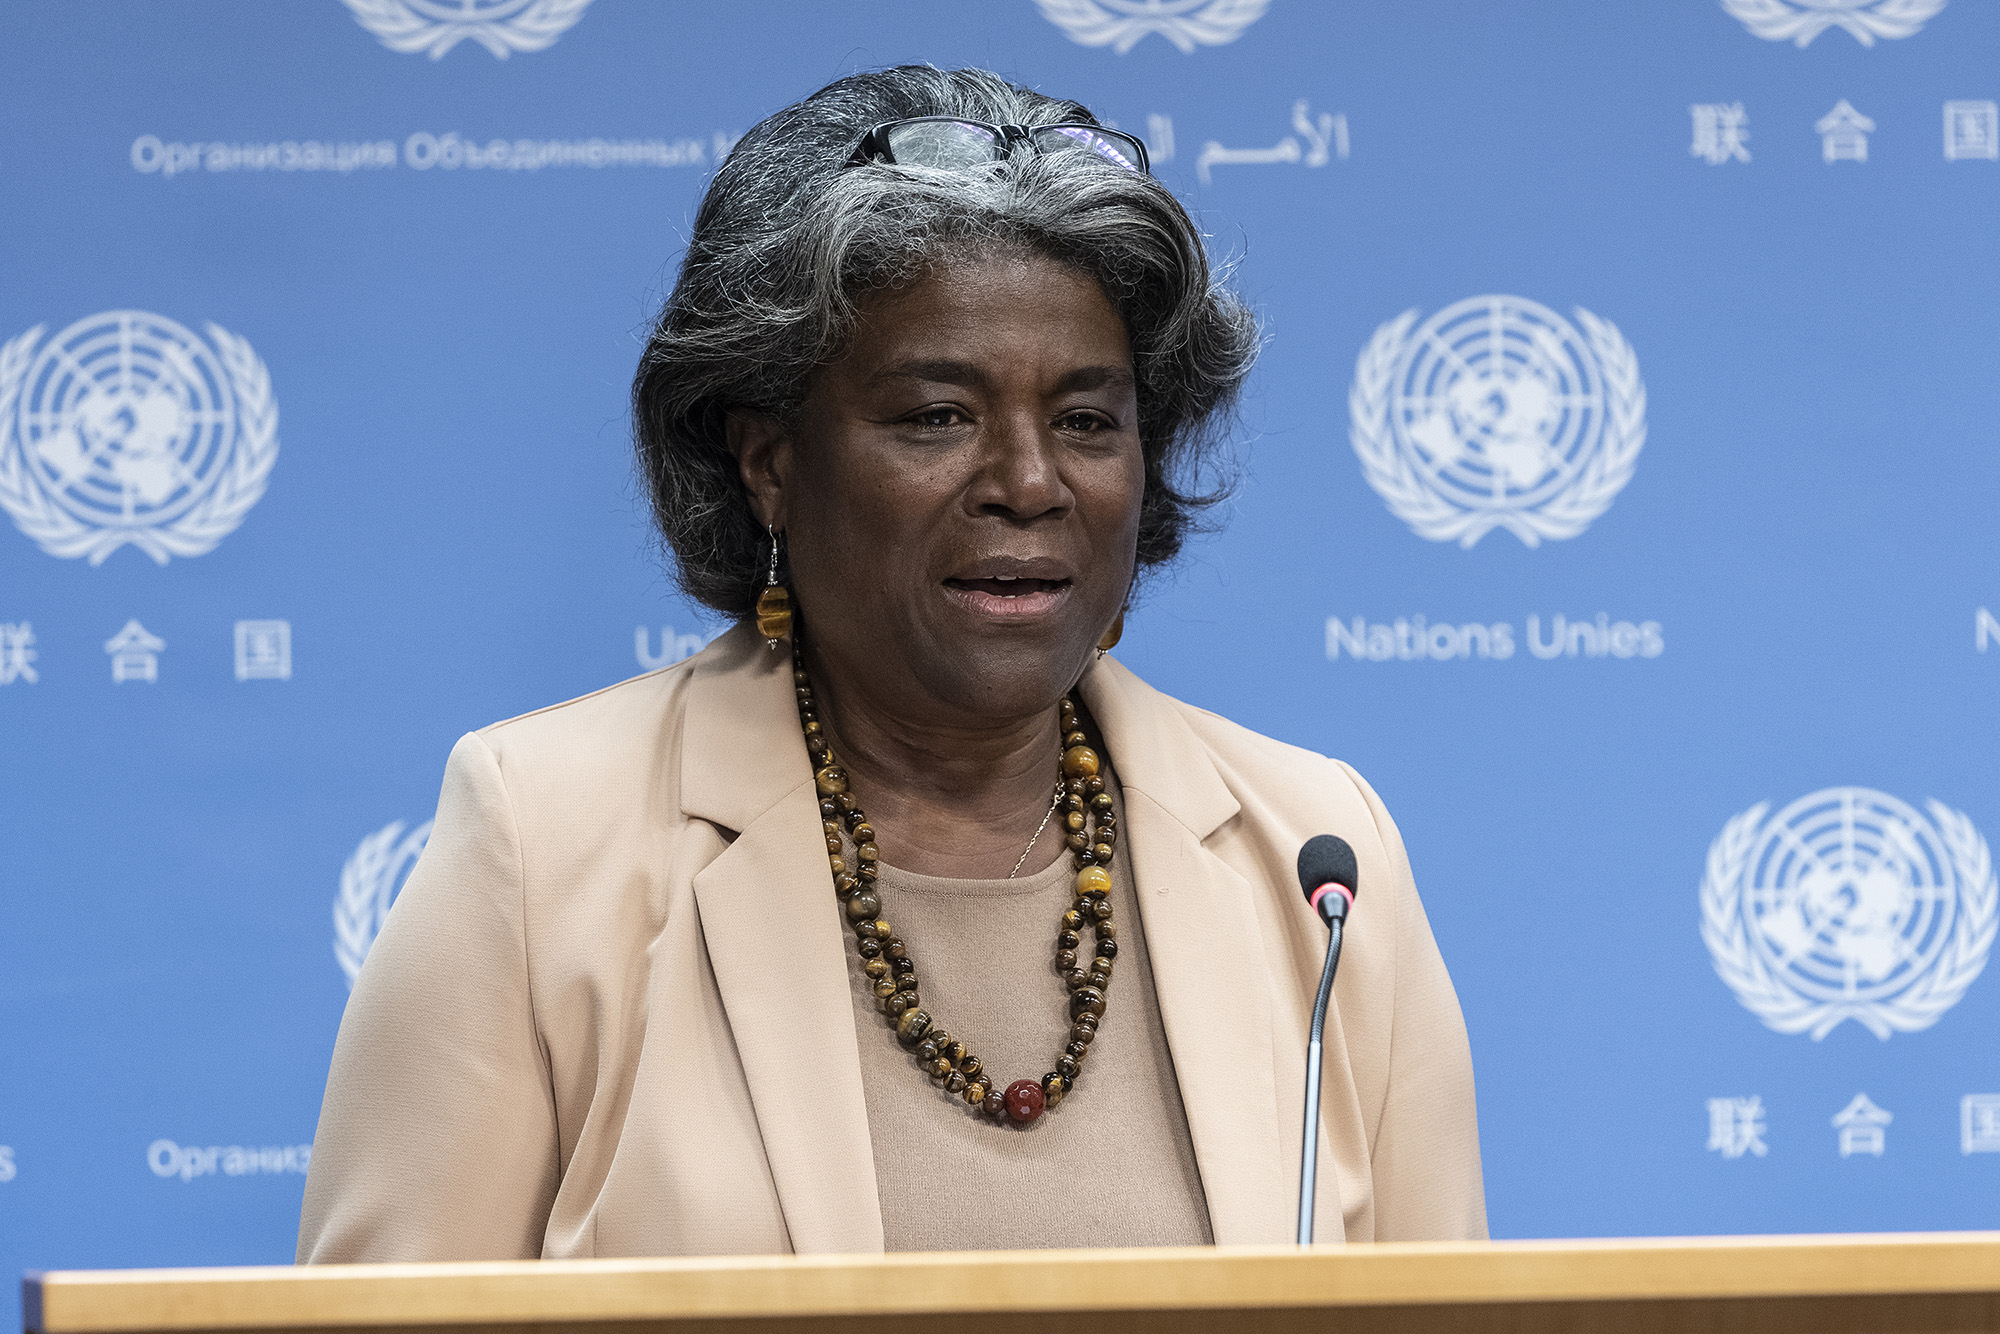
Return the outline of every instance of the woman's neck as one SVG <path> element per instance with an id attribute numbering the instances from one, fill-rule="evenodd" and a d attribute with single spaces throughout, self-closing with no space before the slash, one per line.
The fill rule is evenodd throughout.
<path id="1" fill-rule="evenodd" d="M 872 698 L 867 690 L 815 672 L 813 686 L 834 755 L 850 774 L 850 789 L 874 829 L 883 862 L 913 873 L 956 878 L 1003 878 L 1011 873 L 1051 806 L 1060 759 L 1058 713 L 1055 703 L 1022 717 L 972 719 L 947 716 L 930 701 L 889 702 Z M 1064 849 L 1063 839 L 1044 831 L 1020 872 L 1026 874 L 1046 868 Z"/>

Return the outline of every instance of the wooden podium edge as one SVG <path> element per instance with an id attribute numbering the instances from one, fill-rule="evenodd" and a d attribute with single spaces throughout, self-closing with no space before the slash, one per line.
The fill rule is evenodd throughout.
<path id="1" fill-rule="evenodd" d="M 841 1317 L 1382 1307 L 2000 1293 L 2000 1232 L 1987 1232 L 1214 1248 L 439 1263 L 29 1273 L 23 1280 L 24 1328 L 32 1334 L 108 1334 L 138 1330 L 228 1330 L 629 1321 L 659 1322 Z"/>

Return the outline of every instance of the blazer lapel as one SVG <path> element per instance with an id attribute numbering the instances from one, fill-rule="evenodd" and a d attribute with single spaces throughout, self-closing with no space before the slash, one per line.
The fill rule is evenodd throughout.
<path id="1" fill-rule="evenodd" d="M 845 948 L 823 853 L 817 797 L 794 711 L 789 653 L 772 651 L 741 626 L 704 654 L 689 683 L 681 787 L 684 813 L 739 833 L 727 850 L 692 879 L 709 959 L 737 1047 L 793 1250 L 798 1253 L 880 1253 L 885 1245 L 851 1004 Z"/>
<path id="2" fill-rule="evenodd" d="M 1204 747 L 1172 705 L 1111 658 L 1099 658 L 1080 683 L 1085 700 L 1100 728 L 1124 797 L 1127 827 L 1123 842 L 1131 863 L 1161 1014 L 1217 1244 L 1280 1244 L 1291 1240 L 1295 1186 L 1285 1179 L 1281 1133 L 1288 1133 L 1300 1110 L 1279 1107 L 1274 1068 L 1274 1015 L 1265 980 L 1269 972 L 1252 885 L 1202 844 L 1240 809 Z"/>

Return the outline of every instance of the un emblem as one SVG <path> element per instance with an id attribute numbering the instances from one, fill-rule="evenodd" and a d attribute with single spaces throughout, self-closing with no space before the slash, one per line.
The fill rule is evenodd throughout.
<path id="1" fill-rule="evenodd" d="M 390 49 L 406 55 L 422 51 L 437 61 L 461 41 L 472 40 L 498 58 L 505 59 L 512 51 L 534 52 L 546 49 L 579 20 L 592 0 L 343 0 L 358 22 Z"/>
<path id="2" fill-rule="evenodd" d="M 334 952 L 351 990 L 394 900 L 427 844 L 433 822 L 427 821 L 406 833 L 403 823 L 398 820 L 365 837 L 342 868 L 339 891 L 333 904 Z"/>
<path id="3" fill-rule="evenodd" d="M 1192 53 L 1198 45 L 1222 45 L 1233 41 L 1268 8 L 1269 0 L 1035 0 L 1045 17 L 1063 29 L 1074 42 L 1089 46 L 1111 46 L 1122 55 L 1151 33 L 1159 33 L 1185 53 Z"/>
<path id="4" fill-rule="evenodd" d="M 1926 1028 L 1958 1001 L 1985 965 L 1996 931 L 1996 900 L 2000 900 L 1987 845 L 1966 816 L 1932 799 L 1927 817 L 1896 798 L 1868 788 L 1830 788 L 1799 798 L 1767 821 L 1768 802 L 1730 819 L 1710 850 L 1700 892 L 1701 932 L 1719 976 L 1770 1029 L 1822 1039 L 1844 1020 L 1853 1019 L 1881 1038 Z"/>
<path id="5" fill-rule="evenodd" d="M 159 562 L 204 554 L 235 528 L 263 494 L 278 451 L 277 411 L 267 370 L 246 341 L 211 323 L 206 342 L 173 320 L 139 311 L 111 311 L 80 320 L 42 344 L 40 325 L 0 346 L 0 502 L 18 528 L 52 555 L 100 564 L 122 545 L 132 544 Z"/>
<path id="6" fill-rule="evenodd" d="M 1581 332 L 1549 308 L 1520 297 L 1492 295 L 1460 300 L 1417 326 L 1418 311 L 1409 311 L 1379 328 L 1358 359 L 1350 397 L 1350 439 L 1366 479 L 1396 515 L 1424 538 L 1470 547 L 1490 531 L 1504 527 L 1528 546 L 1581 534 L 1629 481 L 1645 438 L 1645 392 L 1632 351 L 1614 325 L 1578 308 Z"/>
<path id="7" fill-rule="evenodd" d="M 1912 36 L 1943 8 L 1947 0 L 1721 0 L 1723 9 L 1754 35 L 1772 41 L 1789 40 L 1803 48 L 1825 31 L 1836 26 L 1851 34 L 1862 46 L 1872 46 L 1877 38 L 1898 39 Z"/>

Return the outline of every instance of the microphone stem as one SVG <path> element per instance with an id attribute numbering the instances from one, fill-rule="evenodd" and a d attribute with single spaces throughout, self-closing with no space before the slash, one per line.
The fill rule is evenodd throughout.
<path id="1" fill-rule="evenodd" d="M 1308 1049 L 1297 1242 L 1303 1246 L 1313 1242 L 1316 1184 L 1316 1164 L 1324 1025 L 1341 948 L 1343 921 L 1337 918 L 1329 921 L 1329 941 L 1312 1017 Z"/>

